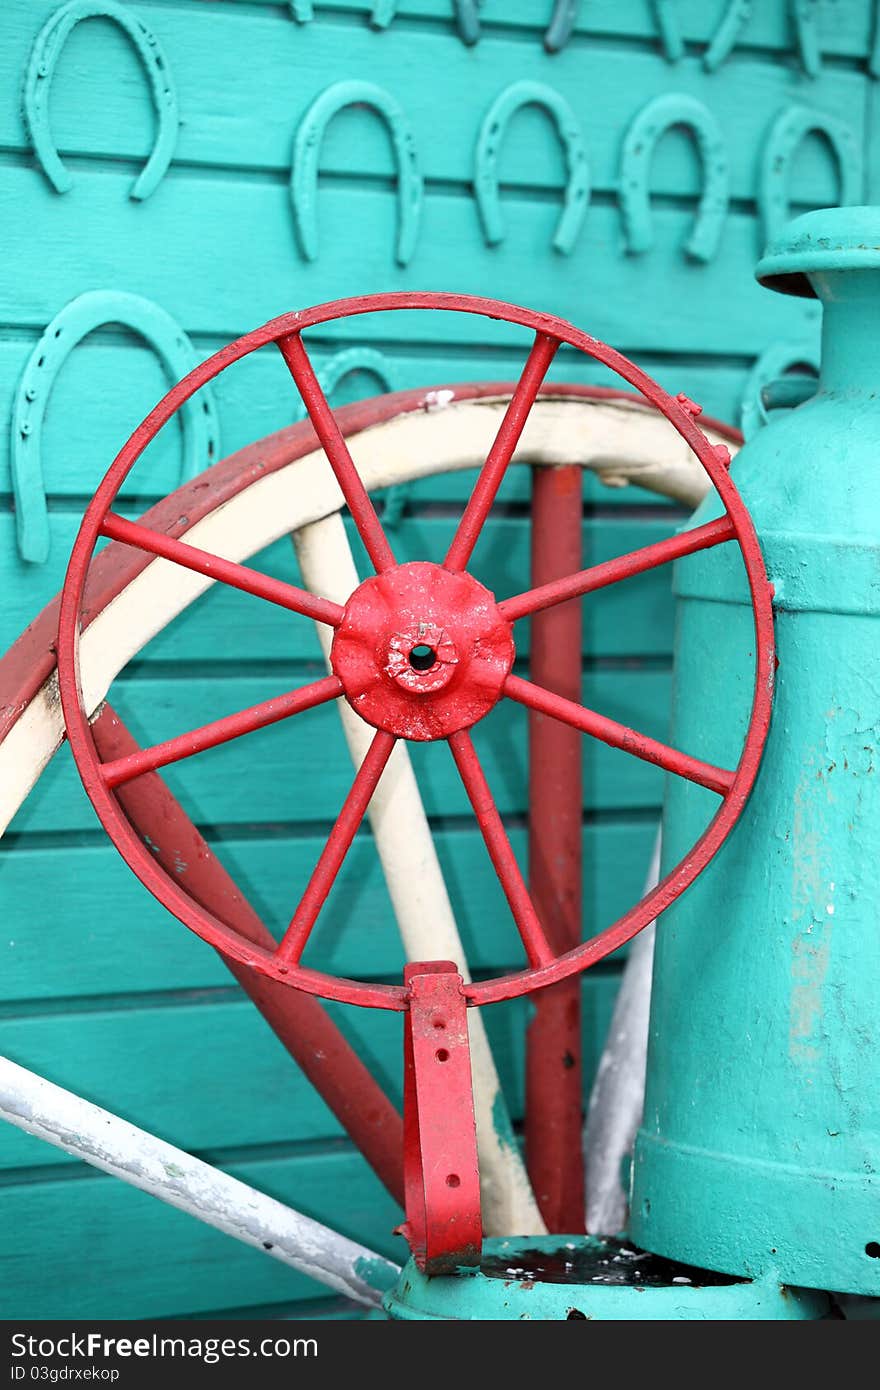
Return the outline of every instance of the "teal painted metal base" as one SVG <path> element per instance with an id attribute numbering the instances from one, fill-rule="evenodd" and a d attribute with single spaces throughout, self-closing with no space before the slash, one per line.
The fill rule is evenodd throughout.
<path id="1" fill-rule="evenodd" d="M 385 1313 L 394 1320 L 819 1320 L 829 1315 L 830 1303 L 825 1294 L 786 1287 L 767 1275 L 762 1281 L 744 1281 L 672 1263 L 616 1241 L 592 1237 L 553 1236 L 486 1240 L 480 1269 L 461 1269 L 453 1275 L 428 1278 L 409 1260 L 397 1284 L 384 1300 Z"/>

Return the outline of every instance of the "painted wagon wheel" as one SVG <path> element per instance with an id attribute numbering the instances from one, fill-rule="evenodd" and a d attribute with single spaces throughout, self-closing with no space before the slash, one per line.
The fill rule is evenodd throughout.
<path id="1" fill-rule="evenodd" d="M 239 561 L 292 530 L 308 585 L 344 601 L 358 581 L 339 510 L 343 500 L 307 422 L 248 446 L 154 506 L 142 519 L 157 531 L 198 541 L 199 546 Z M 635 483 L 692 508 L 710 485 L 694 454 L 654 408 L 630 393 L 579 385 L 542 386 L 513 461 L 533 469 L 535 533 L 543 496 L 551 501 L 563 481 L 567 533 L 580 563 L 580 469 L 591 469 L 608 484 Z M 507 383 L 470 383 L 388 395 L 339 409 L 337 419 L 369 488 L 480 465 L 514 389 Z M 137 745 L 104 697 L 114 676 L 148 641 L 211 584 L 206 576 L 156 561 L 146 552 L 112 542 L 91 565 L 80 654 L 93 734 L 104 759 L 136 751 Z M 393 1196 L 402 1198 L 401 1119 L 315 997 L 292 991 L 228 958 L 225 962 Z M 398 747 L 393 786 L 384 785 L 374 836 L 408 959 L 444 953 L 467 974 L 463 947 L 405 746 Z M 63 734 L 55 664 L 58 599 L 34 621 L 0 663 L 0 829 L 5 826 L 56 749 Z M 273 946 L 272 936 L 157 773 L 147 773 L 117 791 L 133 827 L 161 861 L 205 907 L 254 941 Z M 541 1232 L 542 1220 L 517 1147 L 505 1140 L 503 1093 L 479 1012 L 471 1017 L 471 1050 L 484 1229 L 489 1234 Z M 550 1172 L 557 1193 L 581 1214 L 571 1176 L 580 1147 L 579 1132 L 571 1146 L 572 1094 L 580 1074 L 566 1065 L 562 1085 L 543 1086 L 548 1024 L 564 1017 L 566 1048 L 580 1025 L 569 1003 L 546 994 L 529 1027 L 526 1054 L 542 1067 L 538 1098 L 527 1093 L 527 1149 L 533 1182 Z M 350 749 L 358 764 L 371 731 L 343 701 L 338 704 Z M 738 433 L 716 422 L 704 422 L 713 439 L 737 446 Z M 554 544 L 550 576 L 565 568 Z M 572 604 L 543 615 L 556 622 Z M 545 840 L 550 821 L 529 833 Z"/>
<path id="2" fill-rule="evenodd" d="M 352 981 L 316 971 L 301 962 L 305 945 L 398 739 L 448 742 L 526 951 L 527 968 L 512 974 L 465 985 L 469 1005 L 484 1005 L 556 983 L 600 960 L 635 935 L 682 893 L 706 866 L 737 822 L 755 778 L 769 722 L 774 657 L 770 592 L 754 528 L 726 468 L 729 455 L 711 444 L 696 426 L 688 401 L 674 399 L 623 356 L 559 319 L 490 300 L 444 294 L 393 294 L 345 300 L 282 316 L 221 350 L 175 386 L 134 433 L 107 474 L 86 512 L 73 552 L 61 600 L 58 643 L 60 691 L 68 735 L 83 784 L 107 833 L 135 873 L 164 906 L 225 956 L 279 983 L 342 1002 L 395 1010 L 407 1009 L 406 985 Z M 256 573 L 113 514 L 112 505 L 131 468 L 157 431 L 194 392 L 233 362 L 270 342 L 280 347 L 376 573 L 359 585 L 344 606 Z M 549 366 L 563 343 L 614 369 L 668 419 L 702 464 L 726 508 L 722 519 L 541 588 L 497 601 L 466 568 Z M 526 362 L 445 559 L 399 565 L 311 364 L 301 334 L 312 326 L 359 314 L 405 308 L 476 313 L 531 329 L 535 337 Z M 127 757 L 102 763 L 91 732 L 79 672 L 79 647 L 84 589 L 95 546 L 103 535 L 247 591 L 334 628 L 330 676 Z M 737 541 L 745 564 L 754 613 L 756 673 L 751 717 L 737 768 L 721 769 L 639 734 L 581 705 L 555 697 L 513 673 L 515 623 L 526 616 L 674 559 L 727 541 Z M 127 782 L 188 755 L 343 696 L 376 733 L 278 948 L 258 948 L 196 902 L 158 866 L 128 822 L 115 792 Z M 722 804 L 699 841 L 650 893 L 601 934 L 561 955 L 555 955 L 522 878 L 469 732 L 502 698 L 510 698 L 718 793 Z"/>
<path id="3" fill-rule="evenodd" d="M 160 532 L 187 537 L 241 560 L 292 528 L 301 540 L 310 535 L 314 573 L 314 542 L 323 555 L 342 499 L 322 459 L 322 477 L 315 474 L 316 442 L 309 426 L 299 426 L 251 446 L 153 508 L 143 520 Z M 652 407 L 628 394 L 591 387 L 543 387 L 520 442 L 515 462 L 537 466 L 535 482 L 573 472 L 566 464 L 592 468 L 608 482 L 635 481 L 692 507 L 709 484 L 697 460 Z M 476 466 L 485 453 L 513 388 L 489 383 L 401 393 L 338 411 L 339 428 L 349 439 L 369 488 L 441 471 Z M 399 1120 L 353 1053 L 345 1057 L 316 999 L 290 991 L 226 958 L 245 988 L 390 1189 L 399 1192 Z M 85 680 L 89 712 L 95 711 L 115 673 L 211 580 L 200 573 L 177 570 L 169 582 L 168 565 L 152 563 L 152 554 L 112 544 L 92 564 L 84 623 Z M 0 711 L 0 757 L 5 795 L 0 792 L 0 824 L 9 819 L 61 738 L 52 651 L 57 603 L 46 611 L 0 664 L 0 685 L 6 704 Z M 142 837 L 152 819 L 168 831 L 170 817 L 202 873 L 197 883 L 190 868 L 186 881 L 202 902 L 258 940 L 268 934 L 157 775 L 144 774 L 118 791 Z M 536 1215 L 525 1175 L 511 1171 L 509 1146 L 503 1146 L 501 1171 L 494 1174 L 491 1205 L 483 1192 L 484 1217 L 495 1217 L 495 1230 L 526 1232 Z M 136 748 L 108 705 L 101 708 L 92 728 L 105 757 Z M 707 421 L 712 439 L 736 440 L 736 432 Z M 330 1064 L 318 1075 L 311 1068 L 318 1041 Z M 491 1114 L 495 1073 L 488 1077 L 487 1111 Z M 354 565 L 339 523 L 349 567 Z M 481 1179 L 487 1172 L 480 1146 Z M 161 787 L 161 803 L 149 784 Z"/>

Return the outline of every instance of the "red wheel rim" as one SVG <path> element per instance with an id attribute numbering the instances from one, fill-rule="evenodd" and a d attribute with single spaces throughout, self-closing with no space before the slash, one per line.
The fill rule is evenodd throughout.
<path id="1" fill-rule="evenodd" d="M 693 407 L 684 397 L 674 399 L 626 358 L 563 320 L 496 301 L 471 296 L 415 293 L 357 297 L 282 316 L 221 349 L 172 388 L 132 435 L 115 460 L 88 507 L 74 545 L 62 595 L 58 639 L 59 684 L 68 737 L 86 792 L 113 843 L 150 892 L 190 929 L 224 953 L 263 974 L 316 995 L 364 1006 L 401 1010 L 407 1007 L 407 986 L 346 980 L 301 965 L 301 952 L 398 736 L 447 738 L 527 953 L 530 966 L 520 972 L 464 986 L 469 1004 L 484 1005 L 557 983 L 614 952 L 668 907 L 702 872 L 736 824 L 755 780 L 769 725 L 775 666 L 771 590 L 752 521 L 727 471 L 727 451 L 711 444 L 695 424 Z M 289 586 L 112 516 L 111 507 L 125 478 L 148 443 L 184 402 L 231 364 L 272 341 L 281 348 L 379 578 L 413 566 L 397 566 L 383 529 L 316 378 L 300 335 L 305 329 L 337 318 L 400 309 L 432 309 L 479 314 L 531 329 L 536 335 L 528 360 L 442 567 L 425 565 L 470 580 L 465 568 L 557 347 L 566 343 L 616 371 L 669 420 L 703 465 L 725 508 L 724 518 L 538 589 L 495 603 L 486 619 L 497 649 L 490 698 L 479 702 L 478 720 L 500 698 L 509 697 L 721 794 L 721 807 L 691 851 L 640 902 L 604 931 L 561 956 L 553 956 L 518 868 L 470 738 L 468 722 L 446 716 L 441 733 L 415 734 L 377 724 L 376 734 L 285 937 L 274 953 L 248 942 L 189 897 L 152 858 L 127 819 L 112 789 L 135 775 L 344 694 L 357 706 L 337 674 L 144 752 L 122 766 L 100 762 L 84 708 L 79 673 L 80 616 L 87 573 L 99 537 L 108 536 L 172 559 L 340 629 L 349 610 Z M 731 539 L 739 544 L 748 577 L 755 631 L 755 679 L 751 715 L 739 762 L 733 771 L 717 769 L 553 695 L 510 673 L 502 627 L 543 608 Z M 464 651 L 479 603 L 474 592 L 463 638 L 436 623 L 425 629 L 437 645 L 442 638 Z M 419 687 L 420 677 L 401 670 L 401 651 L 395 648 L 395 678 L 401 691 Z M 434 700 L 446 677 L 428 677 L 422 698 Z M 483 676 L 462 656 L 462 667 L 476 680 Z"/>

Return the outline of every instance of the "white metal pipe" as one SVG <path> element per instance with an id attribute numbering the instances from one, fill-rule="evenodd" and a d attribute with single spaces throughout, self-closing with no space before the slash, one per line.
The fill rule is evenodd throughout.
<path id="1" fill-rule="evenodd" d="M 628 1217 L 628 1194 L 620 1177 L 625 1159 L 631 1154 L 643 1113 L 655 928 L 653 922 L 633 939 L 592 1091 L 584 1131 L 586 1199 L 586 1229 L 593 1235 L 612 1235 L 624 1230 Z M 658 829 L 644 892 L 650 891 L 659 881 L 661 837 Z"/>
<path id="2" fill-rule="evenodd" d="M 5 1058 L 0 1058 L 0 1117 L 51 1144 L 292 1267 L 338 1293 L 369 1307 L 380 1306 L 383 1292 L 395 1282 L 400 1270 L 393 1262 L 134 1125 Z"/>
<path id="3" fill-rule="evenodd" d="M 409 755 L 404 743 L 399 740 L 368 810 L 370 822 L 406 954 L 409 961 L 449 959 L 455 962 L 465 980 L 470 978 L 464 950 Z M 488 1235 L 532 1235 L 546 1232 L 510 1123 L 495 1063 L 479 1010 L 470 1009 L 468 1015 L 484 1228 Z M 314 592 L 343 605 L 360 582 L 341 515 L 337 512 L 292 533 L 304 585 Z M 360 766 L 374 732 L 342 698 L 337 702 L 345 736 L 355 767 Z M 316 624 L 325 655 L 329 657 L 332 630 Z"/>

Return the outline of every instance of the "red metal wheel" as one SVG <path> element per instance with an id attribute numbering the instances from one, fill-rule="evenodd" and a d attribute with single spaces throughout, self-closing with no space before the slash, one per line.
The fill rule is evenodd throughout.
<path id="1" fill-rule="evenodd" d="M 718 850 L 741 814 L 757 773 L 769 723 L 774 667 L 771 591 L 754 528 L 727 470 L 727 451 L 711 444 L 694 422 L 695 408 L 682 396 L 675 400 L 626 358 L 560 319 L 488 299 L 448 294 L 403 293 L 347 299 L 280 317 L 225 347 L 173 387 L 125 444 L 89 505 L 73 549 L 61 601 L 58 644 L 59 688 L 72 751 L 87 793 L 114 844 L 147 888 L 180 920 L 227 956 L 274 979 L 334 1000 L 396 1010 L 407 1008 L 408 987 L 345 980 L 312 970 L 300 963 L 303 949 L 397 740 L 447 739 L 525 948 L 529 968 L 513 974 L 464 986 L 469 1005 L 488 1004 L 562 981 L 600 960 L 639 932 L 691 884 Z M 118 517 L 111 509 L 120 487 L 147 444 L 185 401 L 234 361 L 271 342 L 280 347 L 376 572 L 341 606 Z M 528 359 L 444 561 L 399 565 L 311 365 L 301 334 L 307 328 L 346 316 L 399 309 L 430 309 L 480 314 L 530 329 L 535 335 Z M 725 504 L 724 518 L 499 602 L 466 569 L 548 367 L 563 342 L 612 368 L 666 416 L 700 461 Z M 78 646 L 84 586 L 96 543 L 101 536 L 132 545 L 334 627 L 331 674 L 312 684 L 131 755 L 102 764 L 86 717 L 78 673 Z M 282 941 L 274 953 L 244 938 L 197 903 L 154 861 L 130 825 L 114 791 L 137 776 L 342 695 L 377 731 Z M 750 586 L 756 639 L 756 672 L 751 719 L 736 770 L 712 767 L 513 674 L 515 621 L 685 555 L 733 540 L 740 546 Z M 470 737 L 472 726 L 505 697 L 717 792 L 722 804 L 697 844 L 647 896 L 604 932 L 562 954 L 555 954 L 523 879 Z"/>

